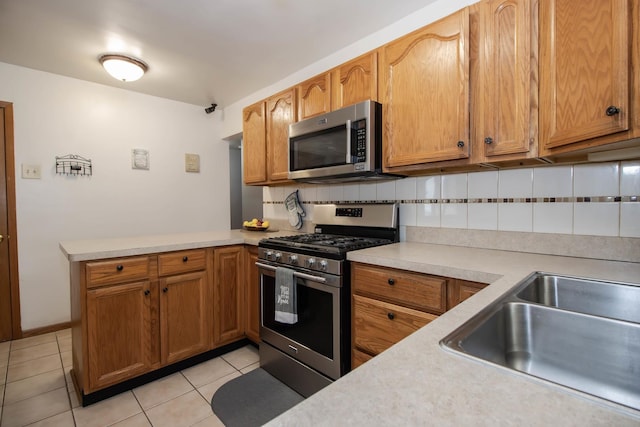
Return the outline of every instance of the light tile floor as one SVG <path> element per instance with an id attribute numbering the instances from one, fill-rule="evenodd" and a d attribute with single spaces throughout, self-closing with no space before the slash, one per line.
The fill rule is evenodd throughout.
<path id="1" fill-rule="evenodd" d="M 132 427 L 147 426 L 196 427 L 223 426 L 221 422 L 212 412 L 210 405 L 211 398 L 217 389 L 228 381 L 259 367 L 259 356 L 256 348 L 247 346 L 84 408 L 80 407 L 70 378 L 71 360 L 71 338 L 70 329 L 57 332 L 8 342 L 0 343 L 0 427 L 30 426 L 47 427 Z"/>

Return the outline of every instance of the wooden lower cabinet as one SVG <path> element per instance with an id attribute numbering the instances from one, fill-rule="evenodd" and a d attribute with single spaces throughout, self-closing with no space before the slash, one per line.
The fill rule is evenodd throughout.
<path id="1" fill-rule="evenodd" d="M 244 279 L 243 246 L 228 246 L 214 249 L 214 316 L 214 346 L 222 345 L 244 337 Z"/>
<path id="2" fill-rule="evenodd" d="M 150 370 L 152 362 L 151 347 L 152 333 L 150 329 L 152 310 L 151 283 L 147 280 L 138 282 L 103 287 L 88 290 L 86 295 L 87 323 L 88 388 L 92 390 L 99 389 L 142 374 Z"/>
<path id="3" fill-rule="evenodd" d="M 244 245 L 198 249 L 104 260 L 72 262 L 70 266 L 71 278 L 72 356 L 73 362 L 72 376 L 80 398 L 114 385 L 244 338 Z"/>
<path id="4" fill-rule="evenodd" d="M 353 294 L 353 327 L 355 332 L 353 339 L 355 348 L 373 355 L 377 355 L 436 318 L 435 315 L 393 304 Z"/>
<path id="5" fill-rule="evenodd" d="M 246 276 L 245 285 L 245 307 L 246 311 L 245 322 L 245 333 L 247 337 L 255 343 L 260 343 L 260 288 L 258 268 L 255 264 L 258 260 L 258 248 L 254 246 L 247 246 L 245 253 L 245 272 Z"/>
<path id="6" fill-rule="evenodd" d="M 352 300 L 352 369 L 361 365 L 417 330 L 434 320 L 441 314 L 485 287 L 486 284 L 455 279 L 359 263 L 351 263 Z"/>
<path id="7" fill-rule="evenodd" d="M 167 277 L 160 280 L 160 319 L 162 364 L 169 364 L 195 355 L 207 351 L 210 347 L 211 302 L 206 270 Z"/>
<path id="8" fill-rule="evenodd" d="M 451 279 L 448 289 L 448 296 L 447 309 L 450 309 L 472 296 L 487 286 L 486 284 L 462 280 L 456 279 Z"/>

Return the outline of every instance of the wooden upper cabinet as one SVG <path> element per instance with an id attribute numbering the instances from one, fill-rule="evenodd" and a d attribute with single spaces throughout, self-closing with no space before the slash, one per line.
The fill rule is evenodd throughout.
<path id="1" fill-rule="evenodd" d="M 540 2 L 540 140 L 541 155 L 553 153 L 555 149 L 568 146 L 574 143 L 625 131 L 629 128 L 630 114 L 630 28 L 632 17 L 630 0 L 546 0 Z M 626 139 L 624 133 L 620 139 Z M 588 145 L 600 145 L 596 142 Z M 567 149 L 582 148 L 578 146 Z"/>
<path id="2" fill-rule="evenodd" d="M 325 73 L 297 85 L 296 89 L 298 97 L 298 120 L 302 120 L 322 114 L 331 111 L 331 77 L 330 73 Z"/>
<path id="3" fill-rule="evenodd" d="M 371 100 L 378 101 L 378 97 L 377 86 L 378 82 L 377 75 L 377 52 L 373 51 L 352 60 L 335 68 L 332 72 L 332 109 L 334 110 L 367 100 Z"/>
<path id="4" fill-rule="evenodd" d="M 474 138 L 475 148 L 473 157 L 475 162 L 482 162 L 496 160 L 510 160 L 537 156 L 537 112 L 534 108 L 537 104 L 537 69 L 535 61 L 537 57 L 537 0 L 490 0 L 477 4 L 477 20 L 472 18 L 473 26 L 471 34 L 472 42 L 472 69 L 471 80 L 478 82 L 473 89 L 472 119 L 475 126 Z M 477 42 L 477 55 L 473 46 Z"/>
<path id="5" fill-rule="evenodd" d="M 380 51 L 380 93 L 383 105 L 384 141 L 383 165 L 386 170 L 405 166 L 416 165 L 439 161 L 467 158 L 469 153 L 469 12 L 466 8 L 384 46 Z"/>
<path id="6" fill-rule="evenodd" d="M 266 127 L 268 170 L 268 174 L 269 182 L 288 180 L 288 131 L 289 125 L 297 120 L 296 113 L 296 103 L 295 88 L 291 88 L 267 99 L 266 104 Z"/>
<path id="7" fill-rule="evenodd" d="M 261 101 L 243 109 L 243 170 L 243 177 L 245 184 L 260 184 L 267 182 L 267 158 L 266 135 L 266 125 L 265 102 Z"/>

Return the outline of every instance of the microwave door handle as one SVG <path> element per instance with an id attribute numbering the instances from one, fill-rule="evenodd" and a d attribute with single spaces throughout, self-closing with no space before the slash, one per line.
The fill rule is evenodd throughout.
<path id="1" fill-rule="evenodd" d="M 348 164 L 352 163 L 351 148 L 351 120 L 346 120 L 346 131 L 347 135 L 346 142 L 346 164 Z"/>

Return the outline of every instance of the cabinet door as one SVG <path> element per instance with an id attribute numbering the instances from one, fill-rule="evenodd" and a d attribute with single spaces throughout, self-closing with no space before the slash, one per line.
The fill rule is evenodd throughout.
<path id="1" fill-rule="evenodd" d="M 487 286 L 487 284 L 456 279 L 449 280 L 447 310 L 452 308 L 463 301 L 469 298 Z"/>
<path id="2" fill-rule="evenodd" d="M 242 245 L 232 247 L 216 248 L 214 258 L 214 269 L 215 273 L 214 284 L 214 345 L 217 346 L 244 337 L 244 326 L 243 321 L 245 314 L 243 307 L 243 292 L 244 270 Z"/>
<path id="3" fill-rule="evenodd" d="M 247 248 L 245 255 L 246 264 L 245 269 L 246 274 L 245 287 L 245 298 L 246 318 L 245 331 L 248 338 L 257 343 L 260 341 L 260 289 L 258 269 L 255 264 L 258 260 L 258 248 L 252 246 Z"/>
<path id="4" fill-rule="evenodd" d="M 377 52 L 373 51 L 339 66 L 333 70 L 332 87 L 332 102 L 334 110 L 367 100 L 378 101 L 377 84 Z"/>
<path id="5" fill-rule="evenodd" d="M 478 133 L 476 137 L 478 152 L 489 159 L 499 156 L 519 154 L 521 156 L 511 156 L 510 159 L 527 157 L 531 144 L 534 140 L 536 125 L 531 129 L 532 113 L 535 97 L 532 98 L 532 89 L 537 90 L 531 64 L 533 51 L 531 41 L 538 33 L 533 33 L 532 12 L 537 6 L 537 0 L 491 0 L 480 5 L 480 67 L 481 79 L 484 83 L 481 98 L 482 103 L 480 117 L 474 117 L 478 125 Z"/>
<path id="6" fill-rule="evenodd" d="M 85 394 L 145 373 L 150 370 L 150 359 L 148 351 L 151 347 L 151 337 L 150 326 L 152 306 L 150 284 L 149 280 L 133 283 L 103 287 L 88 290 L 86 295 L 87 311 L 87 347 L 89 387 Z"/>
<path id="7" fill-rule="evenodd" d="M 629 123 L 629 64 L 630 2 L 626 0 L 547 0 L 540 2 L 540 128 L 541 148 L 550 149 L 565 146 L 576 142 L 627 130 Z"/>
<path id="8" fill-rule="evenodd" d="M 448 160 L 465 158 L 469 157 L 469 47 L 468 43 L 469 29 L 469 12 L 466 8 L 381 48 L 381 59 L 380 92 L 383 102 L 384 140 L 384 167 L 390 168 Z"/>
<path id="9" fill-rule="evenodd" d="M 293 88 L 270 97 L 267 101 L 267 153 L 268 161 L 269 181 L 284 181 L 288 179 L 288 129 L 290 124 L 296 121 L 295 89 Z"/>
<path id="10" fill-rule="evenodd" d="M 162 364 L 169 364 L 208 350 L 209 346 L 210 327 L 208 306 L 210 308 L 206 271 L 197 272 L 167 277 L 160 280 L 160 316 Z"/>
<path id="11" fill-rule="evenodd" d="M 255 184 L 267 182 L 267 161 L 266 128 L 265 102 L 261 101 L 243 109 L 243 139 L 242 143 L 243 157 L 243 178 L 245 184 Z"/>
<path id="12" fill-rule="evenodd" d="M 298 116 L 298 120 L 302 120 L 308 118 L 331 111 L 331 77 L 330 73 L 326 73 L 308 80 L 302 83 L 297 86 Z"/>

